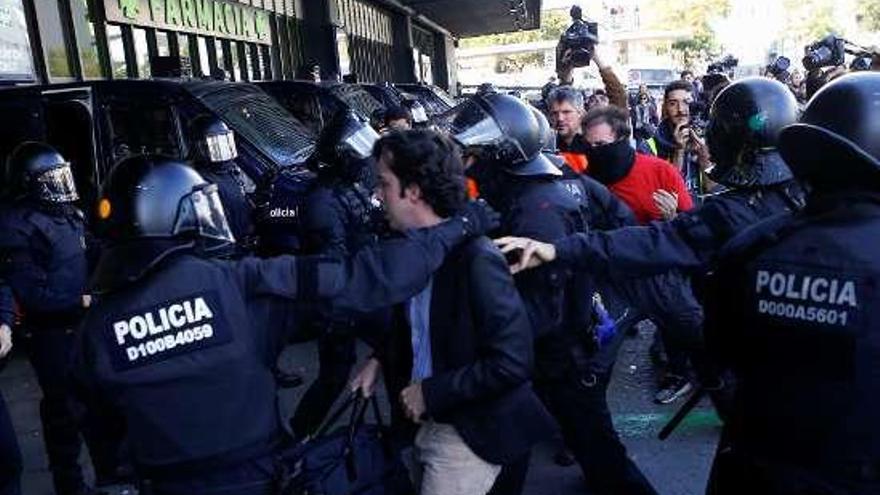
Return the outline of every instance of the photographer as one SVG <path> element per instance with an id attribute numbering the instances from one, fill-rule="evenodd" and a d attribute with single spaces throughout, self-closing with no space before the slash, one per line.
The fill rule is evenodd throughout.
<path id="1" fill-rule="evenodd" d="M 665 89 L 662 111 L 664 116 L 656 133 L 657 155 L 676 166 L 685 181 L 688 192 L 695 201 L 703 194 L 704 172 L 710 165 L 710 156 L 699 126 L 693 125 L 695 116 L 691 113 L 693 101 L 693 86 L 685 80 L 671 82 Z"/>

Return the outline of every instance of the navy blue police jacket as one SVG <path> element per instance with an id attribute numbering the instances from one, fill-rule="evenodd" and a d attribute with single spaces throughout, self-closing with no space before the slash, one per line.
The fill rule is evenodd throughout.
<path id="1" fill-rule="evenodd" d="M 741 234 L 725 247 L 719 267 L 709 279 L 706 306 L 706 338 L 710 351 L 736 371 L 738 387 L 733 419 L 726 425 L 735 449 L 754 457 L 779 460 L 813 468 L 816 474 L 826 469 L 856 475 L 855 466 L 873 466 L 875 477 L 880 459 L 880 398 L 876 392 L 880 377 L 880 262 L 876 245 L 880 230 L 880 193 L 813 193 L 802 213 L 774 217 Z"/>
<path id="2" fill-rule="evenodd" d="M 82 297 L 86 292 L 88 280 L 88 265 L 86 253 L 86 237 L 83 214 L 71 205 L 48 206 L 26 201 L 0 205 L 0 267 L 0 316 L 0 323 L 12 324 L 13 313 L 13 300 L 17 302 L 25 316 L 25 325 L 32 329 L 73 327 L 77 324 L 81 315 Z"/>
<path id="3" fill-rule="evenodd" d="M 465 237 L 462 220 L 454 219 L 434 229 L 410 232 L 407 237 L 362 250 L 348 260 L 286 256 L 269 259 L 245 258 L 238 261 L 210 259 L 182 253 L 169 256 L 136 282 L 102 295 L 86 315 L 76 355 L 77 374 L 83 389 L 113 403 L 125 417 L 134 462 L 145 472 L 161 472 L 221 466 L 267 454 L 282 435 L 275 402 L 276 386 L 272 370 L 281 341 L 290 330 L 292 318 L 287 310 L 292 302 L 327 301 L 340 311 L 363 312 L 400 302 L 420 291 L 451 248 Z"/>
<path id="4" fill-rule="evenodd" d="M 803 205 L 803 190 L 795 180 L 776 185 L 753 189 L 732 189 L 708 198 L 699 208 L 678 214 L 677 218 L 667 222 L 656 221 L 644 226 L 628 227 L 607 232 L 593 231 L 570 236 L 555 243 L 558 259 L 595 274 L 601 274 L 615 278 L 658 275 L 675 269 L 698 273 L 705 272 L 726 242 L 745 228 L 776 214 L 798 210 Z"/>

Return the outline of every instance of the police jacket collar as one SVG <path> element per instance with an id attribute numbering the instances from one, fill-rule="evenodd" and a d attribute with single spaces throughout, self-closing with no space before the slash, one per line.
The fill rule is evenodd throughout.
<path id="1" fill-rule="evenodd" d="M 193 251 L 196 243 L 177 240 L 135 240 L 112 245 L 105 249 L 99 260 L 91 282 L 92 294 L 105 294 L 122 288 L 141 279 L 165 260 L 175 255 Z"/>

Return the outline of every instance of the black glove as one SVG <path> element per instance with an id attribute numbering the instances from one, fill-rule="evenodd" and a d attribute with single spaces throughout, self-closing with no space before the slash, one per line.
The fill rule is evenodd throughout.
<path id="1" fill-rule="evenodd" d="M 479 199 L 474 201 L 470 201 L 463 207 L 458 216 L 462 221 L 466 235 L 473 237 L 485 235 L 499 227 L 500 223 L 501 215 L 489 206 L 485 200 Z"/>

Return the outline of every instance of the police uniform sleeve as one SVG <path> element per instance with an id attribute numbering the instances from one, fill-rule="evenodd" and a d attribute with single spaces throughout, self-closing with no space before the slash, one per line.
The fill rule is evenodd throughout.
<path id="1" fill-rule="evenodd" d="M 639 225 L 632 211 L 627 205 L 608 190 L 606 186 L 585 175 L 580 175 L 580 179 L 588 196 L 590 209 L 590 229 L 611 230 L 622 227 Z"/>
<path id="2" fill-rule="evenodd" d="M 321 256 L 283 257 L 265 260 L 247 259 L 238 264 L 243 283 L 248 292 L 257 295 L 275 295 L 301 300 L 325 300 L 337 311 L 366 312 L 385 307 L 404 301 L 424 288 L 431 275 L 442 263 L 448 251 L 468 236 L 463 220 L 456 218 L 431 228 L 409 231 L 401 238 L 389 240 L 361 249 L 350 258 L 344 259 Z"/>
<path id="3" fill-rule="evenodd" d="M 703 264 L 703 260 L 679 234 L 675 226 L 668 222 L 653 222 L 646 226 L 627 227 L 607 232 L 593 231 L 572 235 L 556 242 L 557 259 L 564 263 L 586 270 L 594 274 L 607 276 L 611 278 L 654 275 L 665 272 L 673 268 L 688 270 L 699 269 Z"/>
<path id="4" fill-rule="evenodd" d="M 504 258 L 495 251 L 482 250 L 470 259 L 467 276 L 469 281 L 469 304 L 473 317 L 473 326 L 477 333 L 476 359 L 465 366 L 435 374 L 421 382 L 427 413 L 431 415 L 441 414 L 454 408 L 462 403 L 496 395 L 517 386 L 530 378 L 533 363 L 532 346 L 532 334 L 523 304 L 514 285 Z"/>
<path id="5" fill-rule="evenodd" d="M 337 200 L 327 188 L 319 188 L 309 195 L 306 204 L 303 220 L 304 237 L 303 242 L 304 252 L 310 254 L 321 254 L 333 256 L 346 256 L 348 252 L 346 242 L 347 233 L 340 212 Z"/>

